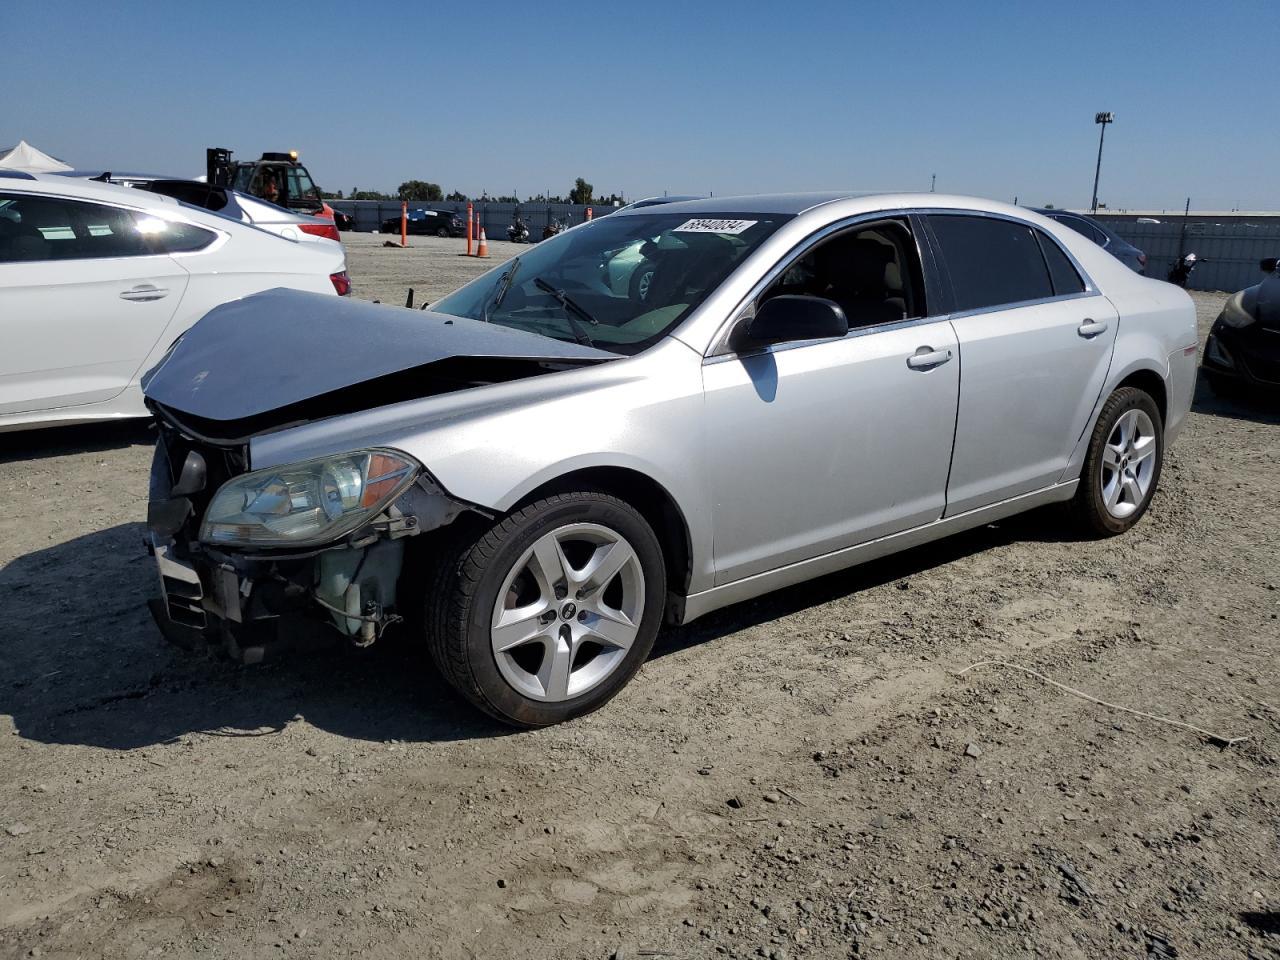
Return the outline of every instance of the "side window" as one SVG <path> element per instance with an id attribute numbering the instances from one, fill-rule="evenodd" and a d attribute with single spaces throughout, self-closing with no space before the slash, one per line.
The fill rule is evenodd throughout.
<path id="1" fill-rule="evenodd" d="M 149 255 L 152 251 L 136 224 L 130 211 L 112 206 L 51 197 L 27 195 L 0 195 L 0 262 L 110 258 Z"/>
<path id="2" fill-rule="evenodd" d="M 138 230 L 142 233 L 151 252 L 167 254 L 193 252 L 206 248 L 217 239 L 217 234 L 213 231 L 181 222 L 164 220 L 140 214 L 137 217 Z"/>
<path id="3" fill-rule="evenodd" d="M 1054 292 L 1046 264 L 1033 230 L 1029 225 L 996 218 L 964 215 L 930 215 L 930 224 L 938 240 L 950 279 L 958 311 L 988 308 L 1051 297 Z"/>
<path id="4" fill-rule="evenodd" d="M 793 294 L 817 296 L 832 300 L 842 307 L 851 329 L 926 316 L 923 278 L 913 237 L 905 221 L 895 220 L 859 225 L 822 242 L 793 263 L 781 277 L 765 291 L 759 302 L 778 295 Z"/>
<path id="5" fill-rule="evenodd" d="M 1049 271 L 1055 296 L 1061 296 L 1084 292 L 1085 284 L 1069 259 L 1058 244 L 1050 237 L 1040 231 L 1036 231 Z"/>

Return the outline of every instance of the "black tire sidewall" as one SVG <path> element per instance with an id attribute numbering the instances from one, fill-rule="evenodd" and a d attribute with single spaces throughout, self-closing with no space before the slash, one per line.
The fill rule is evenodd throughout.
<path id="1" fill-rule="evenodd" d="M 533 503 L 528 520 L 519 524 L 495 551 L 479 579 L 468 604 L 465 626 L 466 658 L 471 678 L 486 702 L 486 708 L 504 721 L 523 726 L 542 726 L 559 722 L 594 711 L 616 695 L 647 659 L 659 627 L 665 602 L 665 566 L 658 538 L 637 511 L 617 499 L 591 494 L 568 494 Z M 561 703 L 548 703 L 528 698 L 513 689 L 502 675 L 492 651 L 490 630 L 493 609 L 505 578 L 520 557 L 538 538 L 557 527 L 580 522 L 597 523 L 616 531 L 628 541 L 636 551 L 645 579 L 645 604 L 638 635 L 622 664 L 603 682 L 582 695 Z"/>
<path id="2" fill-rule="evenodd" d="M 1085 521 L 1098 533 L 1107 536 L 1123 533 L 1135 525 L 1147 511 L 1156 491 L 1162 472 L 1165 440 L 1163 419 L 1155 402 L 1147 392 L 1131 387 L 1123 387 L 1113 393 L 1104 406 L 1094 430 L 1081 477 L 1081 489 L 1076 497 L 1083 509 Z M 1155 429 L 1156 457 L 1151 484 L 1140 507 L 1127 517 L 1117 518 L 1108 511 L 1103 496 L 1101 478 L 1101 460 L 1104 448 L 1121 416 L 1132 409 L 1139 409 L 1148 415 Z"/>

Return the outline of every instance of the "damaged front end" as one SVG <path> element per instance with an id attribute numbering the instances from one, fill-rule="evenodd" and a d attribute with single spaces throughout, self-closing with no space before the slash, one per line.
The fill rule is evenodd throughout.
<path id="1" fill-rule="evenodd" d="M 415 460 L 395 450 L 376 448 L 256 471 L 250 469 L 247 443 L 198 437 L 169 411 L 156 406 L 159 436 L 151 473 L 147 540 L 159 568 L 161 597 L 148 604 L 165 637 L 187 649 L 214 643 L 239 662 L 256 663 L 277 651 L 313 642 L 325 622 L 360 647 L 374 643 L 388 626 L 402 618 L 397 593 L 407 538 L 444 526 L 472 506 L 448 497 Z"/>

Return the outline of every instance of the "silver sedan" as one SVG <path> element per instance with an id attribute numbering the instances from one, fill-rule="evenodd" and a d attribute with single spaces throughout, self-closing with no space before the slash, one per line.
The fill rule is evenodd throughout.
<path id="1" fill-rule="evenodd" d="M 661 623 L 686 623 L 716 608 L 1043 505 L 1063 501 L 1086 534 L 1119 535 L 1142 517 L 1156 488 L 1166 447 L 1181 429 L 1194 389 L 1197 344 L 1194 307 L 1183 290 L 1138 276 L 1079 234 L 1028 210 L 972 198 L 933 195 L 788 195 L 699 200 L 628 210 L 581 225 L 501 265 L 421 312 L 276 290 L 218 308 L 190 330 L 144 381 L 160 429 L 148 522 L 164 593 L 151 606 L 164 633 L 185 645 L 213 640 L 246 662 L 272 654 L 305 620 L 324 622 L 362 646 L 402 620 L 464 697 L 499 720 L 528 727 L 558 722 L 600 707 L 623 687 L 647 657 Z"/>

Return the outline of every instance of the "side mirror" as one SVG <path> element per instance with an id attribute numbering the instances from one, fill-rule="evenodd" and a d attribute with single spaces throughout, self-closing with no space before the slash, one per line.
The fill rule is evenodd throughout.
<path id="1" fill-rule="evenodd" d="M 1277 266 L 1280 261 L 1280 258 L 1271 257 L 1269 258 L 1265 258 L 1260 261 L 1260 267 L 1263 272 L 1268 273 L 1272 273 L 1277 271 Z"/>
<path id="2" fill-rule="evenodd" d="M 770 299 L 760 306 L 753 318 L 736 332 L 732 346 L 736 350 L 787 342 L 841 338 L 849 332 L 848 322 L 841 307 L 833 301 L 816 296 L 780 295 Z"/>

